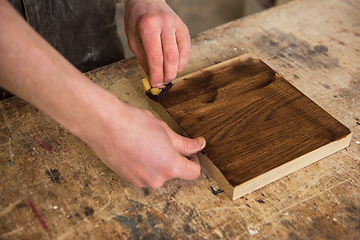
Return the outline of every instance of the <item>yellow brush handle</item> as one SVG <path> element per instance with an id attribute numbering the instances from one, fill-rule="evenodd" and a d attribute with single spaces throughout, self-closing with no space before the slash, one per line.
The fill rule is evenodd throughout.
<path id="1" fill-rule="evenodd" d="M 144 90 L 146 92 L 150 91 L 151 94 L 155 95 L 159 95 L 162 89 L 160 88 L 152 88 L 150 84 L 150 81 L 148 77 L 146 77 L 142 79 Z"/>
<path id="2" fill-rule="evenodd" d="M 152 88 L 150 84 L 150 81 L 148 77 L 146 77 L 142 79 L 142 80 L 145 93 L 149 98 L 157 102 L 158 102 L 163 99 L 167 96 L 169 91 L 172 86 L 172 83 L 168 83 L 168 84 L 162 86 L 162 88 Z"/>

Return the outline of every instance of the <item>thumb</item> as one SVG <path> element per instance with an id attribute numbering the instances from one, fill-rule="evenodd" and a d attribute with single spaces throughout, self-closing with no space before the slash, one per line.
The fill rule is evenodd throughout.
<path id="1" fill-rule="evenodd" d="M 202 137 L 198 137 L 193 139 L 185 137 L 184 137 L 175 132 L 169 127 L 165 123 L 165 129 L 171 141 L 173 146 L 181 155 L 189 157 L 201 151 L 205 148 L 206 144 L 206 140 Z"/>
<path id="2" fill-rule="evenodd" d="M 174 147 L 181 155 L 189 157 L 195 154 L 200 151 L 201 151 L 205 148 L 206 142 L 204 138 L 202 137 L 198 137 L 194 139 L 188 138 L 178 135 L 176 138 L 172 139 L 173 145 Z"/>
<path id="3" fill-rule="evenodd" d="M 201 166 L 200 168 L 199 160 L 196 154 L 197 152 L 201 151 L 205 148 L 206 142 L 203 137 L 198 137 L 194 139 L 184 137 L 173 132 L 169 134 L 172 141 L 174 148 L 178 151 L 179 161 L 175 161 L 178 163 L 177 169 L 179 169 L 177 178 L 180 178 L 186 180 L 195 180 L 200 174 Z"/>
<path id="4" fill-rule="evenodd" d="M 178 163 L 176 169 L 179 170 L 175 172 L 177 172 L 177 175 L 172 177 L 183 179 L 186 180 L 193 180 L 197 179 L 200 174 L 201 168 L 196 155 L 194 155 L 192 156 L 196 158 L 195 162 L 193 159 L 189 160 L 189 159 L 179 154 L 179 161 L 176 162 Z"/>

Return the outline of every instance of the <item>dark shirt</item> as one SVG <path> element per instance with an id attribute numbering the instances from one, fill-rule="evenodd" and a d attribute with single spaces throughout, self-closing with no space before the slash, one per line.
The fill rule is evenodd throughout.
<path id="1" fill-rule="evenodd" d="M 118 61 L 124 58 L 123 49 L 117 33 L 115 21 L 116 0 L 57 0 L 53 1 L 45 0 L 9 0 L 17 10 L 35 30 L 70 62 L 81 71 L 84 72 Z M 0 92 L 0 99 L 9 93 L 4 93 Z"/>

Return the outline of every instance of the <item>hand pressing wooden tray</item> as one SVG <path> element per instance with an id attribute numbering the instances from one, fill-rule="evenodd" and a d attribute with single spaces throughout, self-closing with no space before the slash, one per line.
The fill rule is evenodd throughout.
<path id="1" fill-rule="evenodd" d="M 302 168 L 349 145 L 352 134 L 350 130 L 313 102 L 272 69 L 259 59 L 247 54 L 180 78 L 173 81 L 173 86 L 167 98 L 161 101 L 162 105 L 185 131 L 191 137 L 203 136 L 207 141 L 207 145 L 200 157 L 201 164 L 212 176 L 218 183 L 221 188 L 234 200 L 261 187 Z"/>

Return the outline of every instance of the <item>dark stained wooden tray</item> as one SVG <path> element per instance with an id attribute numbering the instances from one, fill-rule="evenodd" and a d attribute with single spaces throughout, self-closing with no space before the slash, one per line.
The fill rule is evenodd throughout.
<path id="1" fill-rule="evenodd" d="M 250 54 L 246 54 L 183 77 L 176 79 L 168 97 L 162 100 L 161 104 L 190 137 L 204 136 L 207 141 L 207 145 L 200 157 L 201 163 L 230 197 L 235 199 L 262 187 L 276 180 L 302 168 L 349 145 L 352 135 L 350 130 L 321 108 L 263 62 Z"/>

